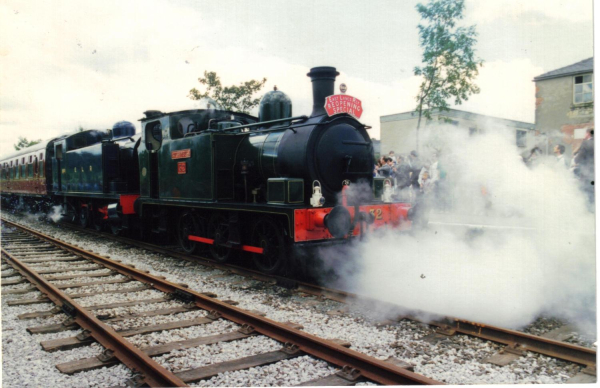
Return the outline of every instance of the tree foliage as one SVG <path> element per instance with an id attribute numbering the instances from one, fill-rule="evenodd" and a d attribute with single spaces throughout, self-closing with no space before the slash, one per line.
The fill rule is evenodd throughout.
<path id="1" fill-rule="evenodd" d="M 422 65 L 414 68 L 414 75 L 423 77 L 417 97 L 417 105 L 416 109 L 419 114 L 417 132 L 420 126 L 422 116 L 430 120 L 432 110 L 449 111 L 448 100 L 453 98 L 456 106 L 469 99 L 470 95 L 479 93 L 479 89 L 473 82 L 478 73 L 478 68 L 484 65 L 482 59 L 476 57 L 475 48 L 477 34 L 474 25 L 466 27 L 457 27 L 457 21 L 463 19 L 464 0 L 429 0 L 427 6 L 419 3 L 416 7 L 422 18 L 422 24 L 418 24 L 420 46 L 423 48 Z"/>
<path id="2" fill-rule="evenodd" d="M 27 138 L 19 136 L 19 140 L 16 145 L 15 143 L 14 146 L 15 150 L 19 151 L 20 150 L 37 144 L 41 142 L 41 139 L 35 140 L 30 140 L 32 141 L 27 140 Z"/>
<path id="3" fill-rule="evenodd" d="M 235 85 L 223 87 L 221 81 L 216 72 L 211 72 L 205 71 L 203 77 L 197 80 L 207 89 L 203 93 L 195 88 L 191 88 L 189 96 L 192 100 L 199 100 L 203 98 L 213 98 L 225 110 L 235 111 L 244 113 L 248 113 L 251 109 L 259 104 L 261 98 L 253 98 L 253 95 L 261 89 L 265 84 L 267 79 L 263 77 L 262 81 L 252 80 L 240 83 L 238 86 Z"/>

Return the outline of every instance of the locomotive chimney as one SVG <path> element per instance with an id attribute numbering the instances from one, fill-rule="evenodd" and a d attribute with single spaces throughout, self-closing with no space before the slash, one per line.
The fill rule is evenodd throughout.
<path id="1" fill-rule="evenodd" d="M 335 79 L 339 74 L 334 67 L 323 66 L 323 67 L 313 67 L 307 75 L 311 78 L 313 91 L 313 110 L 310 117 L 326 114 L 324 106 L 326 97 L 334 94 L 334 85 Z"/>

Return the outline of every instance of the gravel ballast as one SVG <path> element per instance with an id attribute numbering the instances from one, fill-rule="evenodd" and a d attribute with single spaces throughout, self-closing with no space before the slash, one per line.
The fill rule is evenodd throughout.
<path id="1" fill-rule="evenodd" d="M 302 297 L 286 289 L 237 276 L 189 262 L 130 247 L 120 243 L 75 233 L 33 221 L 28 226 L 98 253 L 148 271 L 154 275 L 165 276 L 168 281 L 187 284 L 192 289 L 199 292 L 214 292 L 220 300 L 232 299 L 240 304 L 236 307 L 264 312 L 267 318 L 282 322 L 290 321 L 302 325 L 305 332 L 329 339 L 337 339 L 350 342 L 352 349 L 383 360 L 392 356 L 414 365 L 415 372 L 449 384 L 532 383 L 563 383 L 582 369 L 573 364 L 531 353 L 504 367 L 499 367 L 482 361 L 498 352 L 503 346 L 458 334 L 434 345 L 421 340 L 433 331 L 428 325 L 406 320 L 383 326 L 350 306 L 344 314 L 331 314 L 337 310 L 344 310 L 344 305 L 333 301 Z M 262 367 L 220 375 L 198 383 L 199 386 L 243 386 L 294 385 L 334 373 L 336 369 L 321 361 L 305 356 Z M 178 371 L 279 349 L 282 345 L 263 337 L 251 337 L 241 340 L 176 351 L 154 358 L 169 369 Z M 138 346 L 150 346 L 237 330 L 237 325 L 221 320 L 208 324 L 158 333 L 129 337 L 128 340 Z M 134 294 L 141 299 L 160 297 L 164 294 L 149 290 L 135 293 L 98 295 L 77 299 L 83 306 L 125 301 L 127 296 Z M 19 342 L 29 342 L 31 348 L 39 347 L 39 339 L 24 332 L 25 327 L 34 326 L 31 321 L 14 324 L 12 331 L 24 331 L 17 337 Z M 137 282 L 70 289 L 70 293 L 90 292 L 137 287 Z M 44 365 L 39 367 L 51 381 L 60 381 L 62 386 L 82 386 L 66 382 L 64 375 L 52 370 L 54 363 L 44 361 Z M 9 382 L 26 380 L 25 371 L 13 371 L 17 364 L 4 361 L 4 375 L 9 377 Z M 14 298 L 2 298 L 3 318 L 29 311 L 22 306 L 8 307 L 4 302 L 24 295 L 9 295 Z M 122 321 L 112 327 L 124 328 L 131 324 L 135 325 L 161 323 L 165 317 L 146 317 L 138 321 Z M 129 313 L 147 311 L 154 308 L 132 307 L 102 310 L 103 313 Z M 36 311 L 53 308 L 45 303 L 43 308 L 35 304 Z M 122 370 L 114 369 L 117 375 L 126 379 Z M 56 355 L 40 351 L 49 360 Z M 15 354 L 5 351 L 4 357 Z M 123 385 L 123 381 L 108 385 Z"/>

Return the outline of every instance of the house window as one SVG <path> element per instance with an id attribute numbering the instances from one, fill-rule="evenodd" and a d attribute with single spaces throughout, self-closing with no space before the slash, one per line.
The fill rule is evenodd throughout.
<path id="1" fill-rule="evenodd" d="M 526 131 L 518 130 L 516 132 L 516 145 L 519 147 L 526 147 L 526 137 L 527 133 Z"/>
<path id="2" fill-rule="evenodd" d="M 592 102 L 593 100 L 593 82 L 592 73 L 587 75 L 577 76 L 574 77 L 574 103 L 577 104 Z"/>

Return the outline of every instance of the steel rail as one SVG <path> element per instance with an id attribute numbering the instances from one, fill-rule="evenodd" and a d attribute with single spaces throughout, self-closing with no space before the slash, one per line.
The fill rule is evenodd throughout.
<path id="1" fill-rule="evenodd" d="M 300 351 L 343 368 L 349 368 L 353 369 L 365 378 L 384 385 L 442 385 L 443 383 L 418 374 L 347 348 L 332 342 L 301 331 L 286 325 L 249 312 L 176 284 L 140 271 L 128 266 L 89 252 L 63 241 L 56 240 L 32 229 L 5 220 L 7 224 L 14 226 L 64 249 L 85 257 L 95 262 L 100 263 L 138 281 L 144 282 L 161 291 L 179 296 L 201 308 L 211 312 L 211 315 L 221 317 L 242 325 L 247 325 L 257 332 L 284 343 L 289 343 L 297 346 Z"/>
<path id="2" fill-rule="evenodd" d="M 50 283 L 39 274 L 33 270 L 2 248 L 1 251 L 8 263 L 25 277 L 53 302 L 74 319 L 79 326 L 89 332 L 91 336 L 105 348 L 113 351 L 115 357 L 132 370 L 143 373 L 143 380 L 152 387 L 186 387 L 187 385 L 179 378 L 156 362 L 150 357 L 127 341 L 110 327 L 102 322 L 92 314 L 79 305 L 71 298 Z"/>
<path id="3" fill-rule="evenodd" d="M 596 351 L 592 349 L 587 348 L 564 342 L 512 330 L 454 318 L 454 322 L 447 324 L 440 322 L 434 323 L 444 331 L 457 332 L 505 344 L 519 351 L 530 351 L 565 360 L 590 367 L 596 367 Z"/>
<path id="4" fill-rule="evenodd" d="M 357 303 L 380 306 L 390 312 L 399 311 L 398 315 L 404 318 L 438 327 L 444 333 L 450 334 L 459 333 L 506 345 L 520 350 L 533 352 L 587 366 L 596 367 L 596 350 L 564 342 L 533 335 L 518 331 L 494 326 L 453 317 L 444 317 L 440 315 L 424 311 L 412 310 L 408 315 L 405 309 L 400 306 L 352 293 L 328 288 L 300 281 L 292 280 L 298 291 L 313 295 L 320 296 L 343 303 Z M 118 237 L 119 241 L 135 245 L 141 248 L 209 266 L 244 276 L 248 276 L 265 281 L 270 279 L 275 282 L 290 283 L 289 279 L 273 275 L 268 275 L 249 269 L 233 265 L 217 263 L 207 259 L 174 251 L 148 243 L 121 237 Z M 419 319 L 419 316 L 432 317 L 428 320 Z"/>

